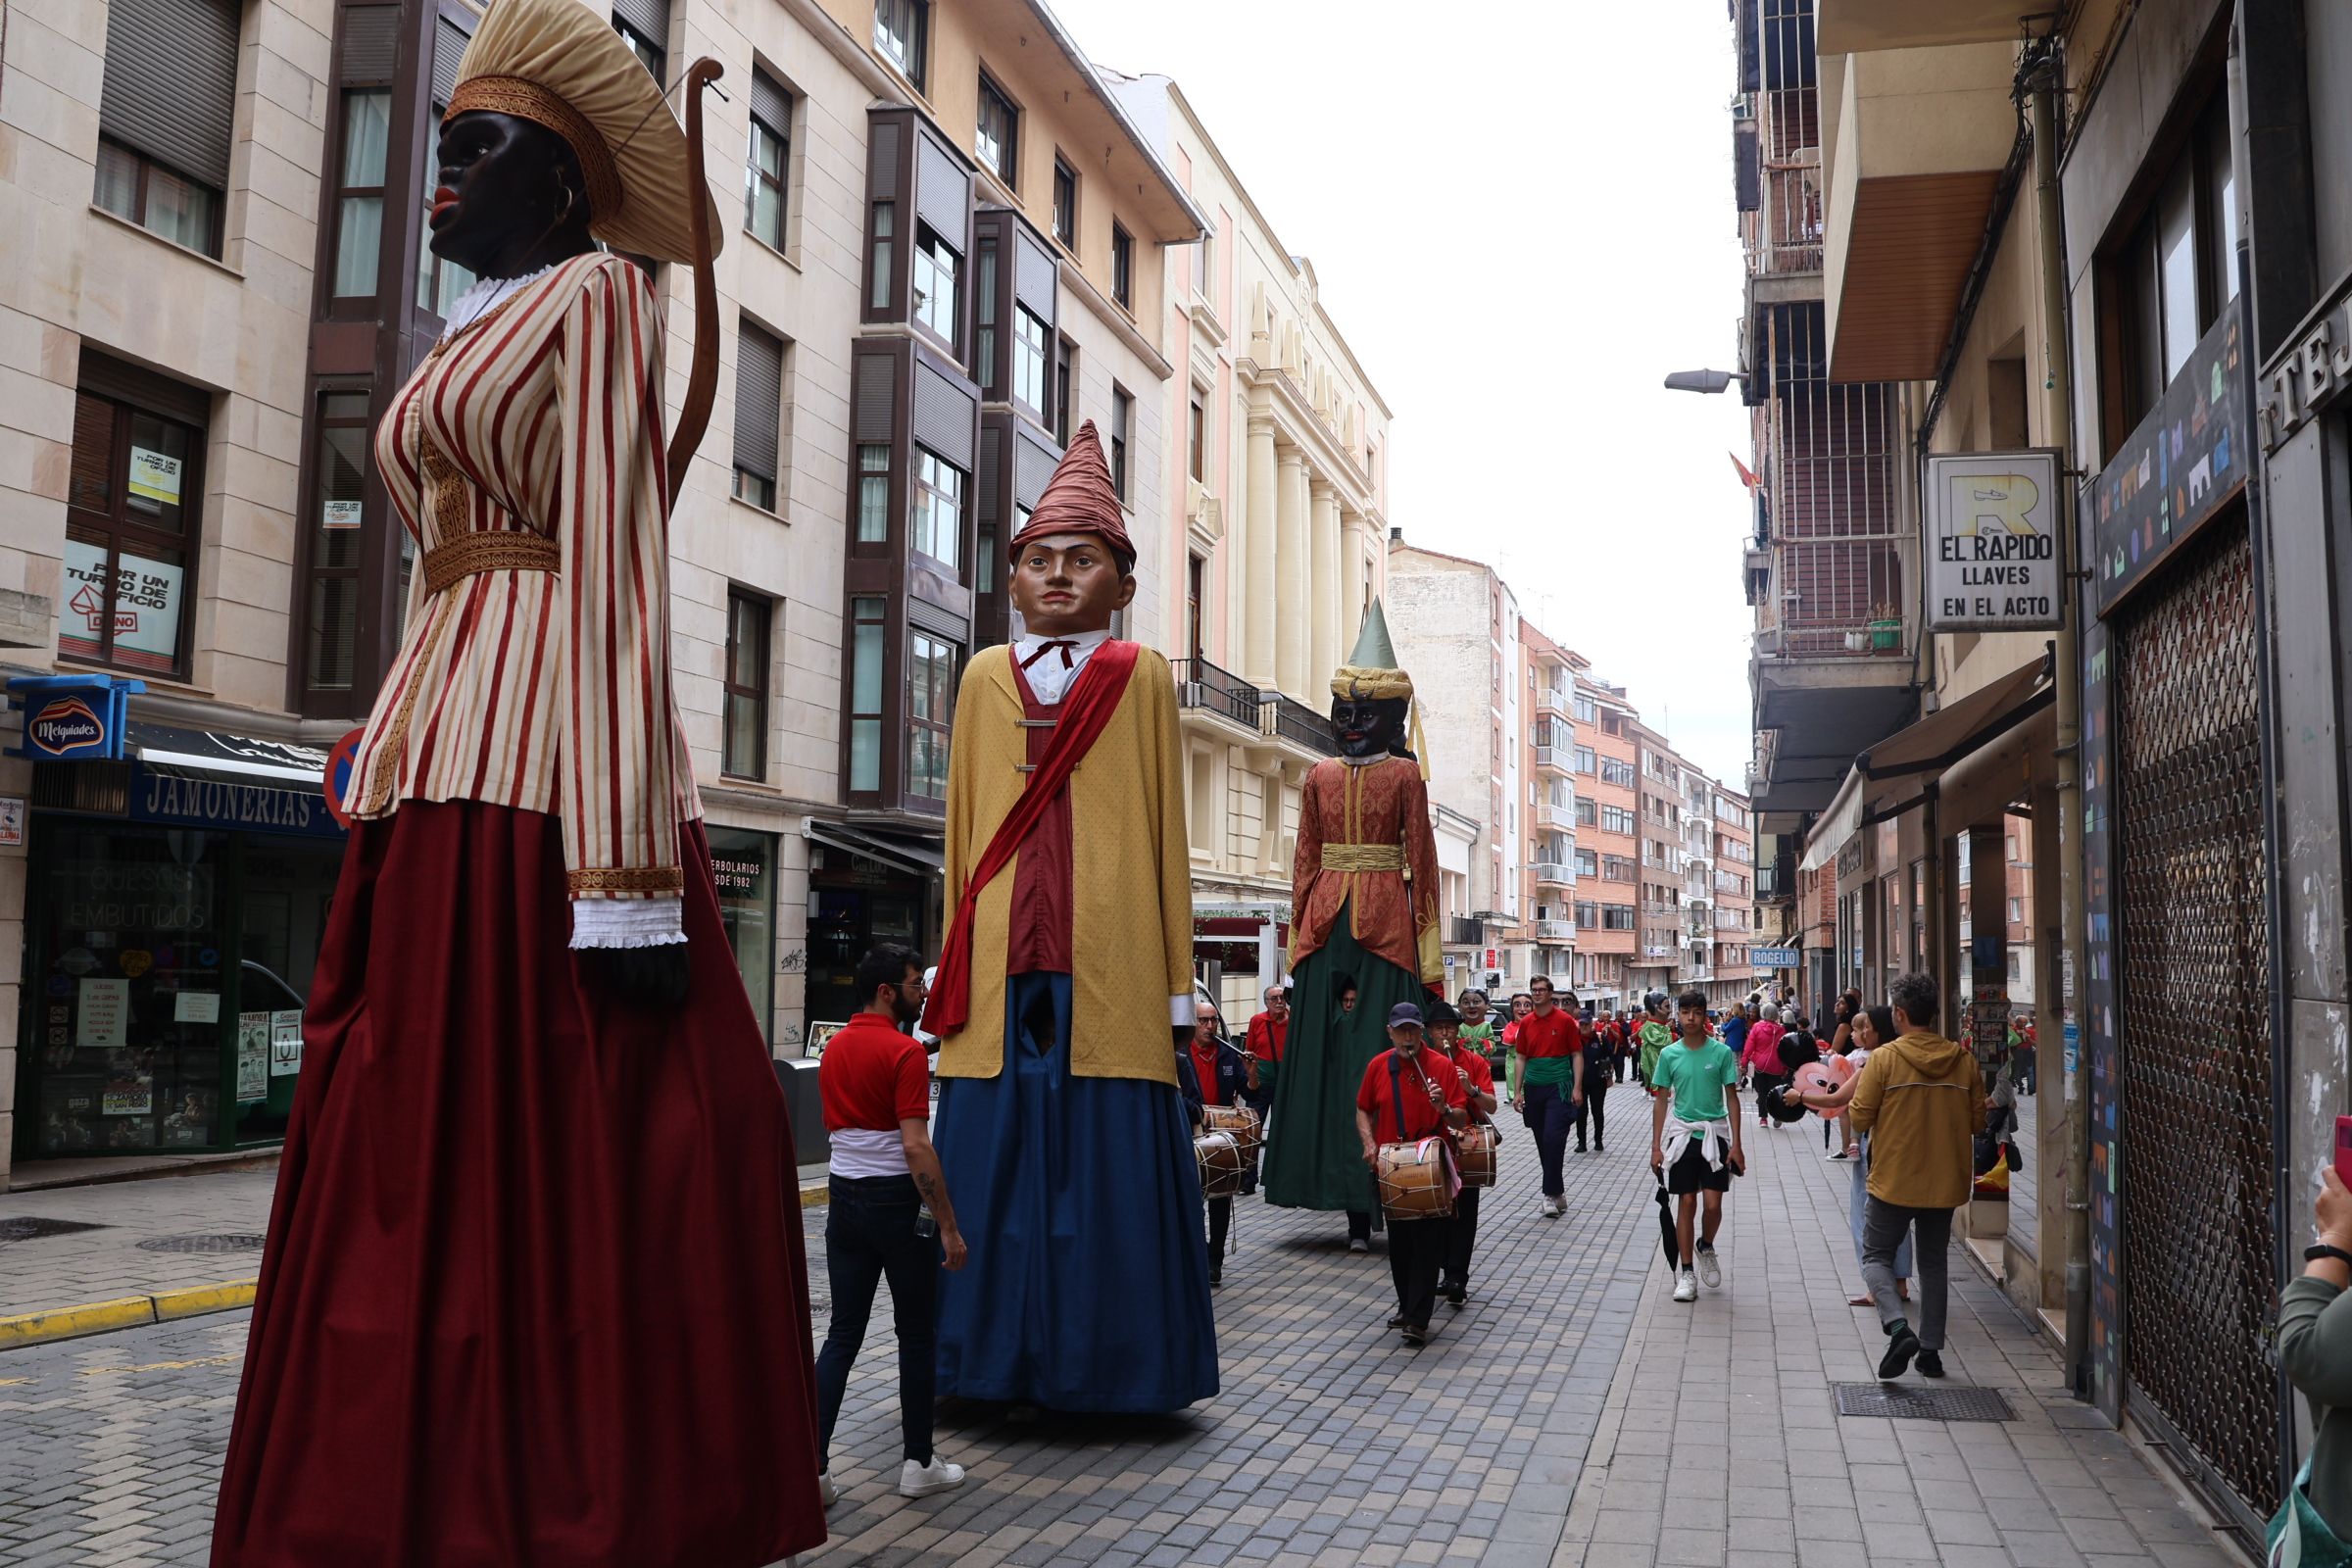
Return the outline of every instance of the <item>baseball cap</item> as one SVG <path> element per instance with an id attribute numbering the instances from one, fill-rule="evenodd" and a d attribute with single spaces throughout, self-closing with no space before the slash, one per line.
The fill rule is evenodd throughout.
<path id="1" fill-rule="evenodd" d="M 1396 1004 L 1389 1012 L 1387 1023 L 1389 1028 L 1409 1027 L 1419 1029 L 1425 1027 L 1424 1015 L 1419 1005 L 1410 1002 Z"/>

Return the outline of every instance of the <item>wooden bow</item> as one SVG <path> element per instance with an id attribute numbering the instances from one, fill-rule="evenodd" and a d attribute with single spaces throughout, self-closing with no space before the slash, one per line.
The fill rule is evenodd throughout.
<path id="1" fill-rule="evenodd" d="M 724 74 L 721 63 L 708 56 L 697 59 L 685 74 L 684 123 L 690 162 L 690 216 L 695 311 L 695 337 L 685 399 L 667 450 L 670 506 L 674 509 L 690 463 L 708 427 L 714 400 L 718 367 L 719 331 L 713 262 L 715 247 L 707 175 L 703 117 L 703 90 Z"/>

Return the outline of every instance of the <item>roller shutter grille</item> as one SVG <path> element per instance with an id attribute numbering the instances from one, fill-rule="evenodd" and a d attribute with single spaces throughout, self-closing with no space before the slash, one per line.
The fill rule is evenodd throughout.
<path id="1" fill-rule="evenodd" d="M 102 88 L 100 127 L 104 133 L 220 191 L 226 189 L 233 123 L 239 39 L 237 8 L 228 0 L 112 0 Z"/>
<path id="2" fill-rule="evenodd" d="M 769 480 L 777 478 L 783 350 L 780 340 L 747 321 L 740 330 L 737 359 L 734 466 Z"/>
<path id="3" fill-rule="evenodd" d="M 921 361 L 916 362 L 913 392 L 913 424 L 915 441 L 969 474 L 973 469 L 977 402 L 974 394 Z"/>

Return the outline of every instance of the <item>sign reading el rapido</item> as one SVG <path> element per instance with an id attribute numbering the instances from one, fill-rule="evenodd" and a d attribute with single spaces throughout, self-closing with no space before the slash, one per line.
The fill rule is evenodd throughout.
<path id="1" fill-rule="evenodd" d="M 2057 452 L 2045 449 L 2016 452 L 1934 455 L 1927 460 L 1923 498 L 1928 623 L 1932 631 L 2049 629 L 2060 624 L 2059 509 L 2062 503 Z"/>

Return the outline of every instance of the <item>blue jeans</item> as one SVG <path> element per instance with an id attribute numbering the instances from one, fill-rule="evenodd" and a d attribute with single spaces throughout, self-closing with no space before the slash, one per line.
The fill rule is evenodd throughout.
<path id="1" fill-rule="evenodd" d="M 1546 1199 L 1564 1197 L 1564 1155 L 1567 1139 L 1577 1120 L 1577 1107 L 1572 1100 L 1572 1091 L 1556 1085 L 1523 1083 L 1524 1120 L 1537 1139 L 1542 1169 L 1542 1190 Z"/>
<path id="2" fill-rule="evenodd" d="M 877 1287 L 886 1276 L 891 1289 L 900 1366 L 900 1396 L 905 1458 L 926 1463 L 931 1459 L 939 1283 L 942 1255 L 937 1238 L 915 1233 L 920 1200 L 911 1176 L 852 1178 L 832 1176 L 826 1230 L 826 1261 L 832 1305 L 827 1336 L 816 1361 L 819 1413 L 818 1454 L 821 1468 L 829 1468 L 829 1449 L 852 1367 L 865 1335 Z"/>

